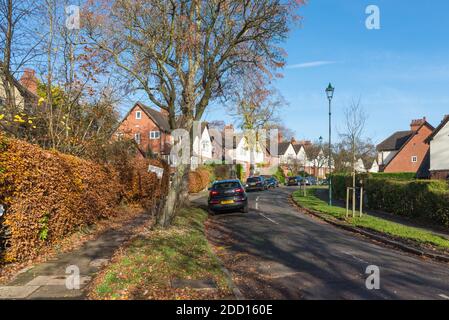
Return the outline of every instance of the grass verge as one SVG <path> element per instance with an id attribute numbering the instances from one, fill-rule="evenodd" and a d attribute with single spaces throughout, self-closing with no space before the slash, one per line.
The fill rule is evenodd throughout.
<path id="1" fill-rule="evenodd" d="M 317 189 L 313 188 L 307 190 L 307 196 L 304 196 L 303 191 L 297 191 L 293 193 L 293 200 L 301 206 L 308 209 L 336 218 L 354 226 L 386 234 L 391 237 L 404 240 L 408 242 L 414 242 L 419 245 L 434 246 L 445 251 L 449 249 L 449 240 L 445 238 L 427 231 L 393 222 L 380 218 L 371 216 L 366 214 L 361 217 L 350 217 L 346 218 L 346 209 L 344 208 L 334 206 L 330 206 L 324 201 L 320 199 L 316 196 Z"/>
<path id="2" fill-rule="evenodd" d="M 225 276 L 221 270 L 219 261 L 211 250 L 205 234 L 204 223 L 207 218 L 207 213 L 203 210 L 196 208 L 185 208 L 175 220 L 173 226 L 168 229 L 156 229 L 140 235 L 132 241 L 130 245 L 115 256 L 111 263 L 95 280 L 89 294 L 90 299 L 218 299 L 231 296 L 231 292 Z M 177 279 L 188 280 L 213 279 L 217 286 L 217 290 L 197 290 L 190 288 L 172 288 L 171 281 Z"/>

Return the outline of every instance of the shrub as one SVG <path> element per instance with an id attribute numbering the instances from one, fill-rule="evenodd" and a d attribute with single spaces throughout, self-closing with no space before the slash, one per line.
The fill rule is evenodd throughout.
<path id="1" fill-rule="evenodd" d="M 278 166 L 277 170 L 274 175 L 279 181 L 281 184 L 285 184 L 285 178 L 283 170 L 279 167 Z"/>
<path id="2" fill-rule="evenodd" d="M 209 184 L 210 178 L 210 174 L 208 170 L 201 168 L 199 168 L 195 171 L 190 171 L 189 174 L 189 193 L 197 193 L 205 189 Z"/>
<path id="3" fill-rule="evenodd" d="M 449 192 L 445 182 L 439 181 L 416 180 L 409 182 L 405 181 L 391 180 L 373 178 L 367 180 L 366 191 L 368 199 L 368 206 L 373 209 L 378 209 L 395 214 L 412 218 L 417 218 L 440 224 L 449 228 Z"/>
<path id="4" fill-rule="evenodd" d="M 8 238 L 0 243 L 5 249 L 2 256 L 3 261 L 19 261 L 37 256 L 41 250 L 54 244 L 63 238 L 84 226 L 92 224 L 101 219 L 106 219 L 118 213 L 116 209 L 122 201 L 137 202 L 148 208 L 167 190 L 168 174 L 159 182 L 154 173 L 147 173 L 148 163 L 145 159 L 129 161 L 129 171 L 121 171 L 112 165 L 103 165 L 54 151 L 48 151 L 22 141 L 0 137 L 0 203 L 6 207 L 6 213 L 2 218 L 0 229 L 3 229 L 3 234 L 8 234 Z"/>

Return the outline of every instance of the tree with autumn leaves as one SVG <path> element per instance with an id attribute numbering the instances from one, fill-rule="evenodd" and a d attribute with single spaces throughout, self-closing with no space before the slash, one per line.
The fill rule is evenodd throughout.
<path id="1" fill-rule="evenodd" d="M 84 11 L 85 26 L 88 39 L 88 45 L 103 53 L 105 58 L 114 63 L 118 71 L 135 89 L 145 93 L 151 103 L 168 112 L 171 129 L 181 128 L 190 131 L 194 121 L 200 121 L 210 102 L 222 97 L 230 96 L 235 89 L 235 84 L 243 80 L 248 72 L 256 72 L 262 77 L 273 77 L 285 63 L 285 53 L 280 46 L 283 40 L 287 37 L 290 23 L 295 19 L 297 10 L 304 1 L 255 0 L 247 1 L 225 0 L 126 0 L 104 1 L 89 1 Z M 163 226 L 169 225 L 187 195 L 185 192 L 189 169 L 189 164 L 179 164 L 163 211 L 157 222 Z"/>

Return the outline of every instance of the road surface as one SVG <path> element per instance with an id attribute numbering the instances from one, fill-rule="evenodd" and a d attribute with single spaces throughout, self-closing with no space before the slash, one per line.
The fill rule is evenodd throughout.
<path id="1" fill-rule="evenodd" d="M 220 214 L 212 216 L 208 225 L 208 238 L 215 246 L 226 267 L 231 271 L 237 286 L 246 298 L 253 299 L 438 299 L 449 300 L 449 265 L 405 253 L 374 242 L 361 236 L 337 228 L 315 218 L 300 212 L 288 202 L 288 197 L 296 187 L 282 187 L 271 191 L 249 193 L 251 211 L 247 214 L 239 213 Z M 378 266 L 380 273 L 380 289 L 368 289 L 366 285 L 368 275 L 366 271 L 368 266 Z M 198 204 L 205 205 L 205 198 L 196 200 Z M 370 276 L 370 285 L 376 284 Z"/>

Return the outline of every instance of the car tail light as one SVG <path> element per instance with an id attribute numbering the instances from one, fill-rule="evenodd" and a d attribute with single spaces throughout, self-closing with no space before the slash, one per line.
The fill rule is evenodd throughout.
<path id="1" fill-rule="evenodd" d="M 233 191 L 236 193 L 244 193 L 244 189 L 242 188 L 238 188 Z"/>
<path id="2" fill-rule="evenodd" d="M 213 190 L 210 192 L 210 196 L 214 196 L 219 194 L 219 192 L 215 190 Z"/>

